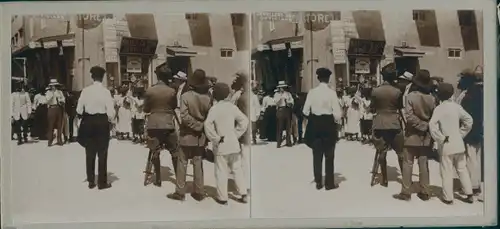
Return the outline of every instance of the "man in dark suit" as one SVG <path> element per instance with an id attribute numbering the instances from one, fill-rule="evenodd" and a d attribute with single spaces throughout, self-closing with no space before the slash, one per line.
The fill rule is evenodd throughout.
<path id="1" fill-rule="evenodd" d="M 402 108 L 402 98 L 403 94 L 396 84 L 397 75 L 395 67 L 393 63 L 392 63 L 383 67 L 382 74 L 384 82 L 372 91 L 372 100 L 371 107 L 375 112 L 376 114 L 373 120 L 373 142 L 377 151 L 378 158 L 376 158 L 381 168 L 382 176 L 381 186 L 388 187 L 387 166 L 387 151 L 391 148 L 395 151 L 398 157 L 398 162 L 401 170 L 403 159 L 403 150 L 404 138 L 402 130 L 400 111 Z"/>
<path id="2" fill-rule="evenodd" d="M 145 113 L 149 113 L 146 126 L 147 130 L 147 134 L 150 139 L 148 146 L 149 148 L 148 162 L 150 159 L 153 163 L 155 176 L 154 185 L 161 187 L 160 162 L 159 151 L 164 147 L 170 152 L 175 173 L 177 170 L 178 137 L 175 127 L 175 109 L 177 106 L 176 90 L 167 85 L 168 80 L 172 78 L 172 72 L 165 64 L 157 67 L 155 71 L 158 79 L 158 83 L 147 90 L 144 97 L 144 105 L 143 109 Z"/>

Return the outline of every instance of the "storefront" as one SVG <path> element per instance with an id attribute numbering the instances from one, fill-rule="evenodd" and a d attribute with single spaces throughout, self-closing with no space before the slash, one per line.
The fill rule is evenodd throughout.
<path id="1" fill-rule="evenodd" d="M 119 70 L 120 80 L 119 84 L 127 83 L 129 82 L 137 85 L 150 86 L 152 75 L 153 77 L 152 61 L 156 56 L 156 50 L 158 41 L 156 40 L 128 37 L 123 37 L 121 41 L 119 52 L 119 63 L 120 67 Z M 116 85 L 116 81 L 112 83 Z M 113 79 L 113 81 L 117 79 Z"/>
<path id="2" fill-rule="evenodd" d="M 384 56 L 385 41 L 381 41 L 357 39 L 352 38 L 349 42 L 348 53 L 347 52 L 349 69 L 348 73 L 347 86 L 355 86 L 361 83 L 366 85 L 373 86 L 379 85 L 381 81 L 380 72 L 380 63 Z"/>
<path id="3" fill-rule="evenodd" d="M 166 46 L 167 59 L 166 57 L 167 66 L 171 69 L 174 74 L 181 71 L 189 75 L 191 75 L 193 71 L 191 58 L 200 55 L 199 51 L 175 44 L 172 46 Z"/>
<path id="4" fill-rule="evenodd" d="M 301 75 L 304 56 L 303 51 L 303 36 L 297 36 L 295 37 L 291 37 L 273 40 L 270 41 L 264 44 L 259 45 L 252 55 L 252 69 L 255 80 L 259 82 L 264 90 L 271 90 L 275 88 L 279 81 L 285 81 L 290 86 L 291 90 L 299 92 L 301 91 L 302 79 Z"/>

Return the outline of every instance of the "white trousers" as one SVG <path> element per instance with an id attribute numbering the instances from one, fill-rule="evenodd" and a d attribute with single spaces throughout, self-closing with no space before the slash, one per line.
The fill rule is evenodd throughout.
<path id="1" fill-rule="evenodd" d="M 481 155 L 482 153 L 481 144 L 466 144 L 467 162 L 467 167 L 471 180 L 473 190 L 474 189 L 479 189 L 481 185 L 481 168 L 482 170 Z"/>
<path id="2" fill-rule="evenodd" d="M 215 156 L 215 169 L 216 187 L 219 200 L 224 201 L 228 201 L 228 177 L 230 172 L 234 174 L 234 179 L 236 186 L 237 192 L 241 195 L 247 195 L 247 186 L 244 172 L 242 164 L 242 153 L 234 153 L 227 155 L 221 155 Z"/>
<path id="3" fill-rule="evenodd" d="M 458 153 L 460 154 L 445 155 L 441 156 L 440 169 L 442 181 L 443 197 L 445 200 L 452 201 L 454 198 L 453 182 L 454 178 L 454 170 L 456 170 L 460 180 L 464 193 L 468 195 L 472 195 L 472 188 L 471 181 L 467 167 L 466 153 Z"/>

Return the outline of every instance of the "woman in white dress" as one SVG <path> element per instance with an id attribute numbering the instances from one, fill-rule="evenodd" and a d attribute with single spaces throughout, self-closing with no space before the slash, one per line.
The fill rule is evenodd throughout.
<path id="1" fill-rule="evenodd" d="M 345 129 L 345 133 L 347 140 L 357 140 L 360 134 L 360 128 L 361 110 L 360 112 L 361 106 L 361 101 L 359 97 L 360 96 L 355 95 L 356 93 L 351 92 L 349 95 L 349 99 L 345 105 L 346 107 L 347 105 L 347 121 Z"/>
<path id="2" fill-rule="evenodd" d="M 131 97 L 127 95 L 128 89 L 129 88 L 123 88 L 121 92 L 121 97 L 118 102 L 118 117 L 117 128 L 118 138 L 121 140 L 125 139 L 129 140 L 131 139 L 132 129 L 132 117 L 131 106 L 133 105 L 133 101 Z"/>

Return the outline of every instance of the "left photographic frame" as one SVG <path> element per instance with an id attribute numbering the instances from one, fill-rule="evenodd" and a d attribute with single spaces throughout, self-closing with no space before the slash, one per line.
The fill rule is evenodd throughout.
<path id="1" fill-rule="evenodd" d="M 14 225 L 37 223 L 119 221 L 175 221 L 245 219 L 250 218 L 249 187 L 249 163 L 246 156 L 240 156 L 241 171 L 229 179 L 229 184 L 220 181 L 214 161 L 210 139 L 200 130 L 196 133 L 180 123 L 188 122 L 186 116 L 198 116 L 194 122 L 201 125 L 213 106 L 211 88 L 217 83 L 227 85 L 230 100 L 235 108 L 240 105 L 240 111 L 246 111 L 238 101 L 244 99 L 249 71 L 249 15 L 240 13 L 206 13 L 187 12 L 155 14 L 69 14 L 13 15 L 11 19 L 11 99 L 10 114 L 12 127 L 10 156 L 11 166 L 11 187 L 10 212 Z M 224 185 L 228 186 L 229 194 L 223 192 Z"/>

